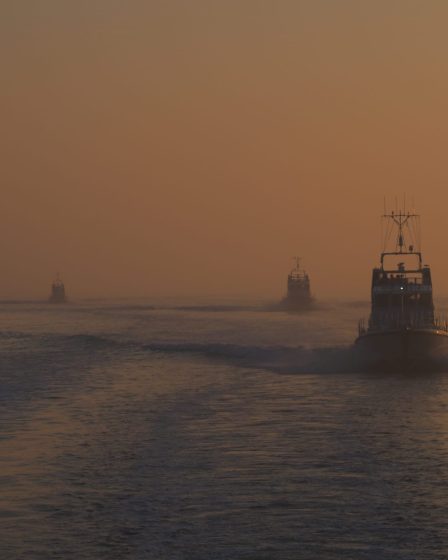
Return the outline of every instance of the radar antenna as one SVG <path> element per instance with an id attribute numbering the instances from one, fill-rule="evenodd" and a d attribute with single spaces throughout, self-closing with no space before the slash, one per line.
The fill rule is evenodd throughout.
<path id="1" fill-rule="evenodd" d="M 417 255 L 420 267 L 422 266 L 422 259 L 420 249 L 420 237 L 419 232 L 420 230 L 419 215 L 413 212 L 398 209 L 389 213 L 385 212 L 382 217 L 386 222 L 385 233 L 383 243 L 383 250 L 381 254 L 381 264 L 383 264 L 384 257 L 388 255 Z M 394 229 L 396 230 L 395 245 L 392 251 L 386 248 L 392 244 L 389 241 Z M 403 203 L 405 209 L 406 200 L 404 197 Z"/>

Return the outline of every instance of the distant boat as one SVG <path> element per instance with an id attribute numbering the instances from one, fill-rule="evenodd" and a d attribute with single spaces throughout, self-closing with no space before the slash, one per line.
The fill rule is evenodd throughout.
<path id="1" fill-rule="evenodd" d="M 51 288 L 51 294 L 49 300 L 50 303 L 67 303 L 67 298 L 64 284 L 60 278 L 58 273 L 56 278 L 53 282 Z"/>
<path id="2" fill-rule="evenodd" d="M 423 264 L 419 236 L 420 226 L 419 215 L 401 210 L 382 216 L 385 221 L 383 251 L 381 255 L 379 268 L 373 268 L 371 292 L 371 312 L 367 326 L 360 320 L 359 335 L 355 342 L 355 348 L 371 361 L 401 370 L 413 369 L 417 367 L 425 368 L 442 355 L 448 354 L 448 330 L 446 321 L 442 321 L 435 316 L 430 266 Z M 405 235 L 410 241 L 409 246 Z"/>
<path id="3" fill-rule="evenodd" d="M 287 280 L 287 292 L 286 296 L 281 303 L 281 307 L 287 310 L 293 311 L 297 311 L 309 309 L 313 305 L 314 299 L 311 294 L 310 281 L 309 276 L 304 269 L 300 268 L 300 257 L 295 257 L 295 265 L 289 274 Z"/>

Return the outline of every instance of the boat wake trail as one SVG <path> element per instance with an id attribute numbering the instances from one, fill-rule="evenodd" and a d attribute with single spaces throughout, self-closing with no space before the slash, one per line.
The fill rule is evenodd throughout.
<path id="1" fill-rule="evenodd" d="M 239 367 L 269 370 L 278 373 L 290 374 L 299 373 L 342 373 L 359 371 L 359 361 L 349 346 L 326 347 L 315 348 L 302 346 L 295 347 L 276 345 L 269 346 L 232 344 L 228 343 L 186 342 L 152 341 L 148 343 L 116 337 L 81 334 L 55 337 L 51 336 L 43 337 L 39 343 L 47 346 L 62 347 L 66 350 L 88 352 L 94 355 L 111 354 L 156 353 L 160 354 L 201 356 L 213 360 L 225 361 Z"/>
<path id="2" fill-rule="evenodd" d="M 260 369 L 264 369 L 278 373 L 289 374 L 373 373 L 396 373 L 400 374 L 415 373 L 448 372 L 448 354 L 441 354 L 419 361 L 404 363 L 391 363 L 390 361 L 374 360 L 358 351 L 352 346 L 318 347 L 256 346 L 247 346 L 230 344 L 182 343 L 158 343 L 144 345 L 145 349 L 152 352 L 201 354 L 210 358 L 230 361 L 237 366 Z"/>
<path id="3" fill-rule="evenodd" d="M 140 341 L 125 339 L 120 336 L 114 337 L 89 334 L 78 334 L 76 335 L 60 336 L 46 335 L 35 341 L 39 347 L 50 347 L 55 351 L 63 349 L 67 356 L 87 353 L 92 359 L 104 356 L 111 358 L 112 355 L 125 357 L 137 353 L 141 355 L 148 354 L 184 355 L 200 356 L 213 360 L 224 361 L 238 367 L 265 370 L 281 374 L 319 374 L 391 372 L 401 373 L 414 372 L 448 372 L 448 355 L 439 355 L 436 359 L 428 360 L 422 363 L 398 364 L 383 363 L 379 361 L 372 361 L 351 346 L 315 347 L 274 345 L 270 346 L 233 344 L 229 343 L 185 342 L 154 341 L 149 343 Z M 19 333 L 1 333 L 0 338 L 14 338 Z"/>
<path id="4" fill-rule="evenodd" d="M 359 371 L 359 362 L 350 347 L 311 348 L 278 346 L 247 346 L 231 344 L 181 343 L 155 343 L 145 345 L 145 349 L 152 352 L 171 353 L 183 353 L 200 354 L 211 358 L 229 361 L 241 367 L 265 369 L 279 373 L 289 374 L 300 373 L 338 373 Z"/>

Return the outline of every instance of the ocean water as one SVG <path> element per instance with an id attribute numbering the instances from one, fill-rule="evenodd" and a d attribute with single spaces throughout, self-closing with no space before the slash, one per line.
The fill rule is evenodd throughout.
<path id="1" fill-rule="evenodd" d="M 315 311 L 297 315 L 270 311 L 253 302 L 122 301 L 86 301 L 58 307 L 34 302 L 0 304 L 0 558 L 6 560 L 62 559 L 67 560 L 149 560 L 418 559 L 448 559 L 448 370 L 409 375 L 362 371 L 355 363 L 349 347 L 355 337 L 358 318 L 368 313 L 367 304 L 328 302 Z"/>

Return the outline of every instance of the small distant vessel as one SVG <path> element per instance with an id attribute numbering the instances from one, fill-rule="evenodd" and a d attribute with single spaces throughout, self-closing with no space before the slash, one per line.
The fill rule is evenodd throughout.
<path id="1" fill-rule="evenodd" d="M 50 303 L 63 303 L 67 302 L 67 298 L 64 284 L 60 278 L 59 273 L 56 278 L 53 282 L 51 288 L 51 294 L 49 300 Z"/>
<path id="2" fill-rule="evenodd" d="M 314 300 L 311 294 L 310 281 L 309 276 L 304 270 L 300 268 L 300 257 L 294 258 L 295 266 L 288 275 L 287 284 L 287 293 L 281 304 L 284 309 L 295 311 L 309 309 L 312 305 Z"/>
<path id="3" fill-rule="evenodd" d="M 434 309 L 431 271 L 429 265 L 423 265 L 422 254 L 420 250 L 420 215 L 413 213 L 399 210 L 383 214 L 384 226 L 383 252 L 381 253 L 380 266 L 373 269 L 371 291 L 371 312 L 367 326 L 362 319 L 359 325 L 359 335 L 355 342 L 355 348 L 361 351 L 369 362 L 400 370 L 429 367 L 442 355 L 448 355 L 448 332 L 447 323 L 437 318 Z"/>

